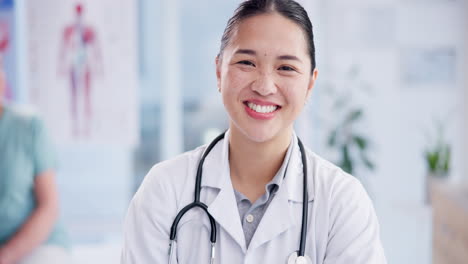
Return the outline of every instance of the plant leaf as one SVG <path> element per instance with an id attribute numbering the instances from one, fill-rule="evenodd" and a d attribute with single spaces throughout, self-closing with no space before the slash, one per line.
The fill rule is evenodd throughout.
<path id="1" fill-rule="evenodd" d="M 335 130 L 332 131 L 329 136 L 328 141 L 328 146 L 332 147 L 335 146 L 336 143 L 337 133 L 338 132 L 336 128 Z"/>
<path id="2" fill-rule="evenodd" d="M 432 151 L 434 152 L 429 151 L 427 152 L 426 153 L 426 158 L 430 172 L 434 172 L 433 173 L 437 172 L 437 165 L 439 161 L 439 156 L 437 151 Z"/>
<path id="3" fill-rule="evenodd" d="M 368 169 L 373 170 L 375 169 L 375 166 L 373 162 L 368 159 L 368 157 L 361 152 L 361 157 L 364 163 L 364 164 Z"/>
<path id="4" fill-rule="evenodd" d="M 353 140 L 356 144 L 360 150 L 362 150 L 366 149 L 367 145 L 367 141 L 364 137 L 360 136 L 353 136 Z"/>
<path id="5" fill-rule="evenodd" d="M 343 123 L 348 124 L 357 120 L 361 118 L 363 113 L 362 109 L 356 109 L 352 111 L 351 111 Z"/>
<path id="6" fill-rule="evenodd" d="M 451 150 L 449 145 L 447 144 L 446 144 L 443 153 L 441 163 L 441 168 L 442 172 L 446 174 L 449 172 L 450 168 Z"/>
<path id="7" fill-rule="evenodd" d="M 346 172 L 350 174 L 352 174 L 353 170 L 353 165 L 349 155 L 348 145 L 343 145 L 342 148 L 342 155 L 341 168 Z"/>

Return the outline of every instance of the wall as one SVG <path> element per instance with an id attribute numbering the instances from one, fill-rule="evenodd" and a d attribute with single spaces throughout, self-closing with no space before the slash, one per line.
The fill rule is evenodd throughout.
<path id="1" fill-rule="evenodd" d="M 60 197 L 60 205 L 61 221 L 70 237 L 72 247 L 79 243 L 100 242 L 112 239 L 116 237 L 120 238 L 121 227 L 124 215 L 127 209 L 131 191 L 131 184 L 133 179 L 132 162 L 133 151 L 131 147 L 124 146 L 117 144 L 113 145 L 82 143 L 72 143 L 68 144 L 55 144 L 58 164 L 57 173 L 57 181 Z M 22 104 L 30 103 L 31 85 L 29 71 L 29 50 L 35 47 L 30 46 L 28 31 L 28 1 L 18 0 L 15 4 L 18 59 L 18 102 Z M 133 0 L 130 5 L 137 2 Z"/>
<path id="2" fill-rule="evenodd" d="M 324 2 L 323 23 L 316 26 L 325 27 L 325 49 L 324 61 L 319 61 L 320 78 L 325 78 L 316 89 L 312 102 L 321 112 L 315 119 L 320 145 L 314 149 L 331 160 L 336 153 L 327 149 L 325 145 L 328 131 L 340 116 L 329 109 L 336 95 L 329 96 L 331 86 L 342 93 L 353 91 L 347 98 L 352 104 L 365 108 L 365 120 L 356 130 L 371 139 L 372 145 L 371 157 L 377 166 L 375 171 L 358 170 L 356 174 L 363 181 L 372 197 L 381 223 L 382 238 L 389 263 L 430 263 L 432 234 L 431 208 L 424 203 L 426 189 L 425 184 L 427 172 L 423 151 L 431 141 L 428 132 L 435 134 L 434 118 L 444 121 L 445 136 L 453 146 L 453 166 L 450 177 L 455 183 L 462 178 L 466 159 L 467 139 L 463 148 L 464 136 L 468 130 L 467 89 L 462 83 L 467 67 L 462 64 L 464 24 L 463 1 L 405 1 L 387 0 L 381 1 L 357 0 L 351 1 L 333 0 Z M 355 75 L 349 74 L 353 68 Z"/>
<path id="3" fill-rule="evenodd" d="M 372 1 L 358 0 L 349 3 L 340 0 L 328 1 L 326 14 L 327 41 L 326 60 L 320 62 L 321 78 L 325 76 L 326 80 L 315 91 L 318 95 L 313 103 L 321 105 L 322 113 L 320 117 L 321 122 L 319 128 L 323 132 L 321 142 L 326 142 L 326 131 L 338 116 L 326 107 L 334 97 L 327 94 L 331 85 L 342 92 L 353 91 L 353 95 L 349 98 L 355 105 L 364 107 L 366 120 L 358 129 L 373 141 L 372 157 L 378 168 L 372 175 L 366 175 L 365 171 L 358 173 L 369 178 L 376 199 L 392 201 L 410 201 L 422 204 L 424 199 L 424 183 L 426 172 L 423 152 L 429 141 L 428 132 L 434 133 L 434 118 L 442 119 L 445 123 L 446 136 L 454 146 L 454 160 L 452 176 L 457 181 L 462 173 L 463 157 L 461 124 L 463 119 L 461 112 L 463 103 L 461 99 L 463 90 L 461 83 L 463 73 L 460 55 L 462 51 L 462 13 L 460 9 L 461 1 L 449 2 L 430 1 L 430 3 L 415 1 L 410 3 L 398 1 L 380 1 L 376 3 Z M 357 80 L 349 77 L 349 70 L 355 66 L 359 72 Z M 323 145 L 320 150 L 325 155 L 329 155 Z M 363 88 L 368 88 L 369 92 L 365 92 Z M 431 60 L 436 62 L 429 66 Z"/>
<path id="4" fill-rule="evenodd" d="M 463 72 L 466 74 L 463 74 L 464 80 L 463 86 L 462 88 L 464 92 L 464 119 L 463 117 L 464 123 L 464 128 L 463 132 L 464 138 L 465 162 L 468 150 L 468 75 L 465 73 L 468 72 L 468 16 L 465 16 L 465 20 L 464 35 L 465 39 L 464 44 L 464 63 Z M 468 182 L 468 162 L 462 163 L 465 164 L 464 173 L 463 177 L 465 182 Z M 468 1 L 464 1 L 465 5 L 465 14 L 468 14 Z"/>

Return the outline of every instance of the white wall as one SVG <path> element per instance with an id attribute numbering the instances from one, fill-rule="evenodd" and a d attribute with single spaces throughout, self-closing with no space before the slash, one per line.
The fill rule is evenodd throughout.
<path id="1" fill-rule="evenodd" d="M 463 72 L 466 74 L 462 74 L 464 80 L 462 88 L 464 92 L 464 104 L 463 102 L 464 110 L 464 128 L 463 132 L 464 138 L 464 148 L 465 152 L 464 154 L 465 160 L 464 165 L 465 163 L 464 173 L 463 177 L 465 182 L 468 182 L 468 162 L 466 162 L 466 158 L 468 155 L 468 77 L 466 73 L 468 72 L 468 16 L 465 16 L 465 20 L 464 35 L 465 39 L 464 44 L 464 63 Z M 464 1 L 465 5 L 465 14 L 468 14 L 468 1 Z"/>
<path id="2" fill-rule="evenodd" d="M 325 24 L 317 26 L 326 27 L 326 59 L 319 62 L 321 73 L 320 78 L 326 77 L 326 82 L 331 83 L 343 90 L 357 90 L 359 86 L 347 79 L 345 73 L 353 65 L 358 65 L 361 71 L 360 79 L 372 88 L 369 96 L 362 94 L 350 99 L 357 105 L 361 105 L 365 108 L 367 119 L 362 128 L 363 132 L 374 142 L 373 158 L 377 165 L 377 170 L 370 175 L 366 175 L 372 182 L 372 187 L 376 199 L 394 201 L 409 201 L 422 204 L 424 199 L 424 184 L 426 173 L 426 165 L 423 158 L 423 150 L 429 144 L 425 134 L 434 127 L 434 117 L 441 118 L 446 122 L 446 136 L 451 142 L 454 148 L 454 163 L 451 177 L 457 180 L 462 177 L 464 149 L 461 143 L 463 139 L 462 124 L 462 81 L 463 72 L 460 56 L 462 52 L 463 12 L 460 8 L 461 2 L 420 1 L 404 2 L 391 0 L 378 2 L 363 0 L 346 1 L 335 0 L 326 2 Z M 413 65 L 415 70 L 426 65 L 425 61 L 418 63 L 412 62 L 419 57 L 407 59 L 415 53 L 428 50 L 429 58 L 438 56 L 431 55 L 431 50 L 445 49 L 455 53 L 454 70 L 446 69 L 434 70 L 434 76 L 441 76 L 439 82 L 429 74 L 422 76 L 430 80 L 416 83 L 408 83 L 405 79 L 404 68 Z M 315 92 L 320 94 L 314 104 L 325 106 L 327 85 L 318 86 Z M 326 129 L 327 123 L 336 118 L 332 112 L 325 111 L 322 116 L 321 130 Z M 450 59 L 438 57 L 443 62 Z M 446 79 L 443 74 L 450 75 Z M 326 135 L 322 135 L 322 143 Z"/>
<path id="3" fill-rule="evenodd" d="M 321 71 L 320 78 L 326 77 L 316 89 L 312 103 L 319 105 L 322 112 L 316 129 L 322 131 L 339 116 L 326 109 L 330 99 L 325 95 L 330 83 L 344 91 L 358 89 L 359 85 L 345 76 L 351 65 L 358 65 L 361 73 L 359 79 L 371 87 L 371 95 L 359 94 L 349 98 L 356 105 L 365 107 L 366 122 L 358 129 L 373 141 L 372 157 L 378 168 L 372 172 L 358 171 L 355 175 L 367 178 L 368 189 L 373 197 L 381 224 L 382 238 L 389 263 L 431 263 L 431 209 L 424 204 L 426 169 L 423 152 L 428 143 L 425 133 L 434 128 L 434 117 L 443 119 L 446 124 L 446 137 L 453 145 L 453 167 L 451 177 L 454 181 L 460 180 L 464 170 L 468 142 L 463 132 L 463 121 L 466 135 L 468 130 L 468 107 L 462 108 L 468 103 L 467 79 L 462 83 L 467 67 L 462 64 L 464 24 L 465 14 L 462 1 L 409 1 L 387 0 L 382 1 L 360 0 L 324 0 L 323 24 L 319 25 L 324 31 L 326 50 L 317 50 L 326 53 L 323 60 L 318 62 Z M 432 59 L 439 68 L 428 69 L 429 74 L 416 75 L 423 80 L 410 82 L 405 74 L 405 67 L 410 72 L 427 69 Z M 322 146 L 319 150 L 324 156 L 331 154 Z M 320 141 L 324 145 L 326 134 L 321 132 Z M 425 53 L 421 62 L 417 54 L 420 52 Z M 462 143 L 465 137 L 465 148 Z"/>
<path id="4" fill-rule="evenodd" d="M 161 128 L 161 157 L 164 159 L 172 158 L 183 151 L 183 97 L 181 84 L 183 77 L 182 66 L 180 34 L 181 32 L 181 19 L 180 14 L 181 6 L 178 0 L 162 1 L 161 6 L 163 10 L 163 15 L 161 21 L 163 21 L 166 27 L 162 32 L 162 45 L 163 51 L 162 55 L 164 62 L 164 72 L 162 76 L 162 84 L 161 117 L 161 123 L 164 124 Z"/>
<path id="5" fill-rule="evenodd" d="M 116 237 L 120 238 L 120 233 L 122 229 L 123 220 L 128 207 L 129 195 L 132 185 L 132 150 L 121 146 L 99 145 L 82 145 L 76 144 L 72 146 L 62 146 L 57 149 L 59 167 L 57 171 L 57 178 L 60 195 L 62 221 L 70 238 L 72 246 L 83 243 L 97 243 L 112 239 Z"/>

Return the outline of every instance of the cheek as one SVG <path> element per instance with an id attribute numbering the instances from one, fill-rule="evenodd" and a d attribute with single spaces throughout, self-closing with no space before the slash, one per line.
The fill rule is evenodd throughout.
<path id="1" fill-rule="evenodd" d="M 222 80 L 221 86 L 225 93 L 234 94 L 232 93 L 237 93 L 247 86 L 251 77 L 249 73 L 243 72 L 239 69 L 234 68 L 226 71 L 224 75 L 223 82 Z"/>
<path id="2" fill-rule="evenodd" d="M 304 80 L 288 80 L 283 83 L 283 87 L 286 87 L 283 90 L 284 95 L 287 99 L 290 105 L 291 103 L 295 108 L 299 108 L 301 109 L 306 99 L 307 92 L 308 82 Z"/>
<path id="3" fill-rule="evenodd" d="M 236 102 L 238 98 L 239 88 L 241 86 L 241 82 L 242 82 L 240 77 L 231 71 L 225 71 L 222 76 L 221 87 L 221 91 L 224 105 L 227 107 L 228 112 L 231 112 L 228 110 L 234 110 L 229 106 L 235 105 Z"/>

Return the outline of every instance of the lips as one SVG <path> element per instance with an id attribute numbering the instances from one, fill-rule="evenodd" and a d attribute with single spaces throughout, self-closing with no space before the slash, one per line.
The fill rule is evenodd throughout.
<path id="1" fill-rule="evenodd" d="M 272 119 L 281 108 L 279 105 L 269 102 L 257 100 L 247 100 L 243 102 L 245 106 L 246 111 L 252 118 L 263 120 Z"/>
<path id="2" fill-rule="evenodd" d="M 270 113 L 276 110 L 277 110 L 278 106 L 274 105 L 261 105 L 255 104 L 251 102 L 248 102 L 246 103 L 249 108 L 259 113 Z"/>

